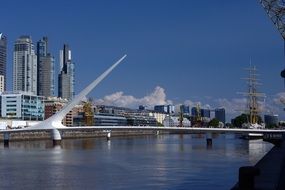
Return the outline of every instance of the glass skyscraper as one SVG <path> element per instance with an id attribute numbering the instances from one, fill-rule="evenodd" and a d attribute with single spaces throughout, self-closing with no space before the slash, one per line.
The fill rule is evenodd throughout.
<path id="1" fill-rule="evenodd" d="M 224 108 L 219 108 L 215 109 L 215 118 L 219 120 L 219 121 L 224 123 L 224 125 L 226 121 L 225 110 Z"/>
<path id="2" fill-rule="evenodd" d="M 21 36 L 21 37 L 17 39 L 14 45 L 13 60 L 13 90 L 15 91 L 19 91 L 30 92 L 34 94 L 37 94 L 37 57 L 34 50 L 34 46 L 32 42 L 32 40 L 30 36 Z"/>
<path id="3" fill-rule="evenodd" d="M 0 83 L 0 89 L 1 91 L 5 91 L 6 89 L 6 79 L 7 81 L 6 74 L 6 68 L 7 52 L 7 40 L 5 36 L 1 33 L 0 34 L 0 80 L 1 78 Z"/>
<path id="4" fill-rule="evenodd" d="M 40 97 L 41 96 L 49 97 L 54 95 L 54 64 L 55 60 L 53 56 L 49 53 L 48 52 L 48 39 L 47 37 L 43 37 L 40 41 L 37 42 L 37 93 Z"/>
<path id="5" fill-rule="evenodd" d="M 71 55 L 71 51 L 68 45 L 66 44 L 64 44 L 64 46 L 63 50 L 60 51 L 60 73 L 58 77 L 58 96 L 65 99 L 70 100 L 74 97 L 75 94 L 74 89 L 74 64 L 72 61 Z"/>

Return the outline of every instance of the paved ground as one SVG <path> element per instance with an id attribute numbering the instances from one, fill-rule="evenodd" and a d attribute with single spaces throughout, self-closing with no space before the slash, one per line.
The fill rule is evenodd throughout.
<path id="1" fill-rule="evenodd" d="M 282 147 L 273 147 L 268 154 L 265 155 L 255 166 L 260 169 L 260 175 L 255 178 L 255 188 L 258 189 L 263 190 L 276 189 L 280 189 L 284 190 L 285 176 L 284 177 L 285 167 L 285 143 L 283 142 L 281 146 Z"/>
<path id="2" fill-rule="evenodd" d="M 260 170 L 260 175 L 255 177 L 255 189 L 258 190 L 285 190 L 285 143 L 284 141 L 280 147 L 274 147 L 254 166 Z M 239 189 L 237 184 L 236 184 L 233 189 Z"/>

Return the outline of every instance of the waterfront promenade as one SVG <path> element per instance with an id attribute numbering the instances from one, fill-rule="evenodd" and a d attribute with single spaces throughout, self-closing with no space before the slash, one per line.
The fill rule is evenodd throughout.
<path id="1" fill-rule="evenodd" d="M 285 188 L 285 142 L 283 141 L 280 146 L 275 146 L 260 160 L 257 163 L 253 168 L 253 170 L 258 171 L 252 176 L 247 176 L 247 178 L 249 178 L 253 177 L 253 183 L 254 189 L 259 190 L 284 190 Z M 231 189 L 234 190 L 244 190 L 239 185 L 240 181 Z M 253 188 L 249 188 L 247 189 L 251 189 Z"/>

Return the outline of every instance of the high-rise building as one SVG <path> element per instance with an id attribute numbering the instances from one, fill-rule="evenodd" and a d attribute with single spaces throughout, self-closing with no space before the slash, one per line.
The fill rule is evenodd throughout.
<path id="1" fill-rule="evenodd" d="M 225 109 L 223 108 L 219 108 L 215 109 L 215 118 L 221 122 L 223 122 L 225 125 L 226 120 L 225 115 Z"/>
<path id="2" fill-rule="evenodd" d="M 2 92 L 6 90 L 6 82 L 7 78 L 6 77 L 6 68 L 7 52 L 7 40 L 5 36 L 1 33 L 0 34 L 0 79 L 1 77 L 0 86 L 0 91 Z"/>
<path id="3" fill-rule="evenodd" d="M 71 50 L 70 50 L 68 45 L 66 44 L 64 44 L 64 46 L 63 50 L 60 51 L 60 73 L 58 77 L 58 96 L 65 99 L 70 100 L 74 97 L 75 92 L 74 91 L 74 64 L 72 61 L 71 54 Z"/>
<path id="4" fill-rule="evenodd" d="M 34 46 L 32 42 L 32 40 L 30 36 L 21 36 L 21 37 L 17 39 L 14 45 L 13 62 L 13 90 L 15 91 L 19 91 L 30 92 L 34 94 L 37 94 L 37 57 L 34 50 Z"/>
<path id="5" fill-rule="evenodd" d="M 54 95 L 54 64 L 55 60 L 53 56 L 49 53 L 48 52 L 48 39 L 47 37 L 43 37 L 40 41 L 37 42 L 37 94 L 41 96 L 49 97 Z"/>

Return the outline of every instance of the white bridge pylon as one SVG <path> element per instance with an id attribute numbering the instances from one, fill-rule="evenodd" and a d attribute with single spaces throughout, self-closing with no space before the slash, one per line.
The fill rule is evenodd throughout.
<path id="1" fill-rule="evenodd" d="M 98 85 L 111 71 L 125 59 L 127 55 L 125 55 L 122 57 L 108 69 L 103 73 L 95 80 L 90 84 L 83 90 L 77 95 L 69 102 L 58 112 L 49 118 L 31 127 L 25 128 L 28 129 L 52 129 L 63 128 L 67 127 L 63 125 L 62 122 L 62 121 L 66 115 L 67 114 L 78 104 Z"/>

